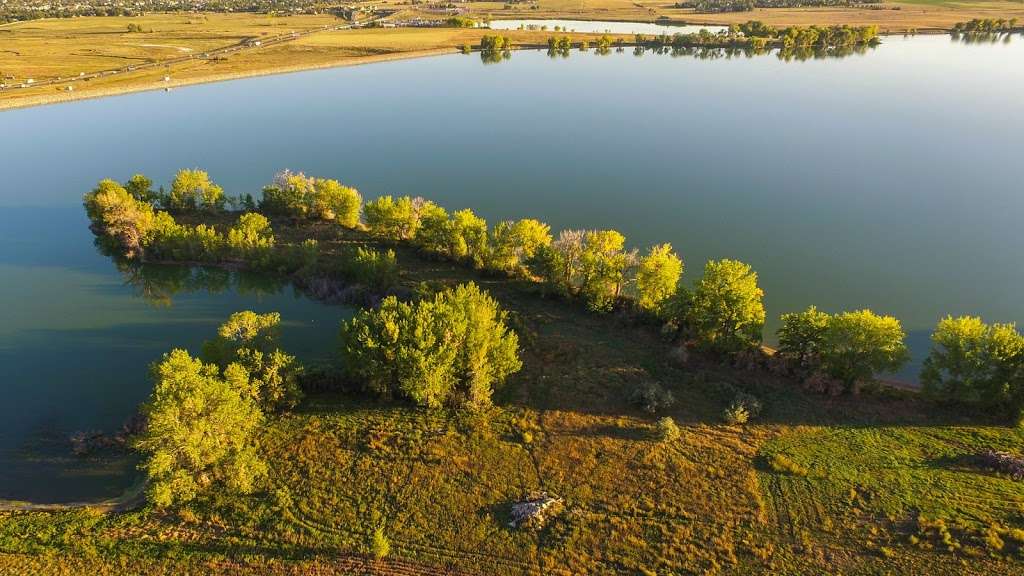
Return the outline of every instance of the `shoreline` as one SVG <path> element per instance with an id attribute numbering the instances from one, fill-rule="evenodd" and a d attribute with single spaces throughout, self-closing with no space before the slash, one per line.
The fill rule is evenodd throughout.
<path id="1" fill-rule="evenodd" d="M 20 99 L 0 100 L 0 112 L 112 97 L 145 92 L 166 91 L 170 89 L 266 76 L 280 75 L 308 71 L 348 67 L 461 53 L 459 46 L 352 57 L 329 62 L 290 65 L 249 71 L 207 75 L 181 80 L 143 85 L 100 89 L 89 93 L 59 91 L 49 94 L 40 94 Z M 700 26 L 727 26 L 727 24 L 692 23 L 672 20 L 672 25 Z M 542 49 L 548 47 L 542 44 L 520 44 L 516 50 Z M 566 20 L 624 22 L 641 22 L 637 20 L 590 20 L 582 18 L 561 18 Z M 949 34 L 948 30 L 935 29 L 917 33 L 923 35 Z M 878 34 L 880 38 L 906 36 L 902 33 L 887 32 Z M 599 33 L 579 33 L 586 36 L 595 36 Z M 493 30 L 499 34 L 507 30 Z M 479 53 L 479 49 L 474 48 L 472 53 Z M 634 46 L 630 41 L 624 46 Z M 641 23 L 659 24 L 653 21 Z M 535 20 L 550 20 L 544 18 Z"/>
<path id="2" fill-rule="evenodd" d="M 356 57 L 336 62 L 289 66 L 200 77 L 183 80 L 175 80 L 155 86 L 139 86 L 102 89 L 92 93 L 84 94 L 72 92 L 60 92 L 50 95 L 37 95 L 20 100 L 0 101 L 0 111 L 21 109 L 111 97 L 144 92 L 163 91 L 167 89 L 222 82 L 264 76 L 280 75 L 305 71 L 363 65 L 449 54 L 459 54 L 458 48 L 439 48 L 433 49 Z"/>

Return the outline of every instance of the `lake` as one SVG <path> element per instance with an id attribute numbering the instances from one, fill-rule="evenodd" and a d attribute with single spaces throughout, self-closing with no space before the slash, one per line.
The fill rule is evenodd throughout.
<path id="1" fill-rule="evenodd" d="M 639 22 L 598 21 L 549 19 L 539 20 L 492 20 L 487 25 L 493 30 L 515 30 L 524 27 L 528 29 L 545 29 L 553 32 L 556 26 L 564 31 L 584 33 L 592 33 L 660 35 L 686 34 L 699 32 L 702 28 L 714 33 L 728 28 L 724 26 L 702 25 L 679 25 Z"/>
<path id="2" fill-rule="evenodd" d="M 557 229 L 615 227 L 636 247 L 670 241 L 686 262 L 685 280 L 692 283 L 708 258 L 738 258 L 755 266 L 766 294 L 769 341 L 780 314 L 816 304 L 826 312 L 867 307 L 902 319 L 918 361 L 927 351 L 930 328 L 945 314 L 977 314 L 989 321 L 1024 321 L 1020 167 L 1024 121 L 1024 39 L 965 45 L 944 36 L 892 38 L 861 55 L 787 62 L 772 55 L 705 59 L 645 53 L 573 53 L 569 58 L 550 58 L 542 51 L 517 52 L 500 64 L 484 65 L 478 55 L 456 55 L 257 78 L 0 113 L 0 157 L 6 184 L 0 190 L 0 356 L 6 371 L 0 412 L 0 498 L 67 500 L 117 493 L 131 479 L 121 472 L 129 465 L 70 460 L 65 439 L 75 430 L 116 428 L 150 392 L 145 367 L 174 345 L 196 349 L 228 314 L 244 308 L 283 313 L 286 346 L 306 359 L 330 355 L 338 323 L 349 311 L 297 298 L 288 287 L 253 288 L 252 282 L 169 280 L 184 289 L 168 297 L 155 278 L 144 291 L 95 250 L 80 203 L 82 194 L 106 177 L 124 180 L 139 171 L 166 185 L 180 167 L 203 167 L 230 193 L 255 193 L 283 167 L 342 180 L 370 198 L 383 194 L 421 195 L 451 208 L 470 207 L 488 219 L 538 217 Z"/>

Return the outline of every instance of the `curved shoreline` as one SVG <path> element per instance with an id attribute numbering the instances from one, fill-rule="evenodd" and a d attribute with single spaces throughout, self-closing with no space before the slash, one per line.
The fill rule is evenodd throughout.
<path id="1" fill-rule="evenodd" d="M 37 95 L 18 100 L 0 101 L 0 111 L 19 109 L 79 101 L 83 101 L 136 93 L 162 91 L 166 89 L 221 82 L 255 77 L 285 74 L 313 70 L 345 67 L 457 53 L 456 48 L 439 48 L 434 49 L 357 57 L 336 62 L 279 67 L 243 72 L 205 76 L 183 80 L 174 80 L 154 86 L 142 86 L 101 89 L 88 94 L 61 92 L 48 95 Z"/>
<path id="2" fill-rule="evenodd" d="M 153 82 L 152 84 L 111 88 L 102 88 L 90 93 L 72 92 L 55 92 L 48 94 L 39 94 L 20 99 L 0 100 L 0 111 L 12 110 L 89 100 L 146 92 L 164 91 L 175 88 L 214 83 L 258 77 L 371 64 L 460 53 L 460 48 L 452 46 L 446 47 L 353 57 L 326 62 L 274 67 L 243 72 L 204 75 L 180 80 L 172 80 L 168 82 Z M 672 20 L 673 25 L 714 26 L 727 26 L 727 24 L 692 23 Z M 658 24 L 659 22 L 642 22 L 635 20 L 590 20 L 583 18 L 571 18 L 580 21 L 634 22 L 648 24 Z M 519 44 L 515 49 L 522 50 L 547 48 L 546 44 Z M 946 34 L 946 30 L 929 30 L 921 35 Z M 898 36 L 906 36 L 900 33 L 879 33 L 879 37 Z M 595 37 L 601 33 L 579 33 L 580 36 Z M 626 42 L 624 46 L 633 46 L 634 42 Z M 474 53 L 480 50 L 473 48 Z"/>

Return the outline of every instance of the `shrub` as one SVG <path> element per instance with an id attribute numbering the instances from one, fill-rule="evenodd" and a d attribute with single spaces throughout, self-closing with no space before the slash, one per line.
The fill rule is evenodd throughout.
<path id="1" fill-rule="evenodd" d="M 656 424 L 656 437 L 663 442 L 673 442 L 679 439 L 681 435 L 680 429 L 671 417 L 661 417 Z"/>
<path id="2" fill-rule="evenodd" d="M 364 310 L 342 325 L 342 358 L 350 375 L 364 382 L 369 389 L 384 397 L 401 395 L 427 407 L 440 407 L 444 404 L 477 408 L 489 405 L 492 389 L 521 368 L 516 334 L 507 327 L 507 315 L 489 295 L 471 283 L 438 293 L 433 299 L 404 304 L 392 296 L 384 299 L 377 310 Z"/>
<path id="3" fill-rule="evenodd" d="M 742 392 L 737 392 L 733 400 L 723 413 L 723 417 L 726 422 L 730 424 L 745 424 L 752 418 L 756 418 L 761 412 L 762 406 L 759 400 L 752 395 Z"/>
<path id="4" fill-rule="evenodd" d="M 723 419 L 729 424 L 734 425 L 747 423 L 750 417 L 749 412 L 746 407 L 741 404 L 734 402 L 723 411 Z"/>
<path id="5" fill-rule="evenodd" d="M 630 396 L 629 401 L 632 405 L 636 406 L 649 413 L 654 414 L 660 411 L 671 407 L 675 403 L 675 399 L 672 393 L 656 383 L 647 383 L 635 389 Z"/>
<path id="6" fill-rule="evenodd" d="M 384 252 L 358 247 L 352 260 L 351 269 L 351 278 L 379 292 L 385 292 L 397 284 L 399 272 L 395 252 L 390 249 Z"/>
<path id="7" fill-rule="evenodd" d="M 222 209 L 226 199 L 222 188 L 211 181 L 207 172 L 197 169 L 191 170 L 183 169 L 177 173 L 172 183 L 170 192 L 165 201 L 165 207 L 171 210 L 182 211 L 200 210 L 214 211 Z"/>
<path id="8" fill-rule="evenodd" d="M 391 547 L 390 542 L 384 530 L 383 526 L 379 526 L 374 530 L 371 545 L 371 553 L 375 559 L 379 561 L 390 555 Z"/>
<path id="9" fill-rule="evenodd" d="M 699 343 L 709 348 L 725 352 L 733 352 L 760 345 L 765 317 L 765 310 L 762 302 L 763 292 L 757 283 L 757 275 L 749 265 L 733 260 L 710 261 L 706 264 L 703 276 L 687 299 L 684 308 L 685 322 L 697 338 Z"/>
<path id="10" fill-rule="evenodd" d="M 268 220 L 263 215 L 256 213 L 245 213 L 240 216 L 236 225 L 229 230 L 227 237 L 227 246 L 233 257 L 252 262 L 264 262 L 275 245 L 275 239 Z"/>
<path id="11" fill-rule="evenodd" d="M 255 438 L 263 416 L 256 403 L 246 396 L 250 387 L 246 371 L 236 364 L 229 365 L 222 375 L 218 367 L 192 358 L 183 350 L 173 350 L 153 367 L 155 386 L 150 401 L 142 407 L 148 425 L 135 444 L 145 457 L 143 466 L 148 478 L 147 493 L 151 502 L 159 508 L 189 501 L 214 484 L 243 494 L 253 491 L 268 469 L 256 451 Z"/>

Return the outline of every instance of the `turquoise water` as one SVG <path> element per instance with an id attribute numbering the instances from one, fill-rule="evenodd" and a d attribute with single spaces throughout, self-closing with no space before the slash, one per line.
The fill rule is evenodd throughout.
<path id="1" fill-rule="evenodd" d="M 230 312 L 246 308 L 283 312 L 287 344 L 305 358 L 328 355 L 343 310 L 296 298 L 288 287 L 254 294 L 249 283 L 211 293 L 202 281 L 170 298 L 149 300 L 94 248 L 80 205 L 81 195 L 103 177 L 126 179 L 140 170 L 165 185 L 180 167 L 203 167 L 230 193 L 256 192 L 282 168 L 340 179 L 372 197 L 382 194 L 422 195 L 452 208 L 471 207 L 487 219 L 537 217 L 559 227 L 615 227 L 637 248 L 668 240 L 685 257 L 687 282 L 694 280 L 709 257 L 747 260 L 759 272 L 773 331 L 779 314 L 815 304 L 828 311 L 866 307 L 901 318 L 918 358 L 927 351 L 928 332 L 942 314 L 980 314 L 990 321 L 1024 321 L 1020 164 L 1024 131 L 1024 40 L 967 45 L 936 37 L 888 38 L 876 49 L 846 58 L 785 62 L 773 55 L 708 59 L 644 53 L 580 54 L 554 59 L 541 52 L 517 52 L 500 65 L 483 65 L 479 57 L 458 55 L 258 78 L 0 113 L 0 160 L 4 176 L 0 197 L 0 357 L 4 367 L 4 401 L 0 408 L 0 498 L 69 499 L 116 491 L 126 476 L 69 461 L 62 440 L 74 430 L 116 428 L 147 395 L 146 365 L 172 346 L 197 347 Z"/>

